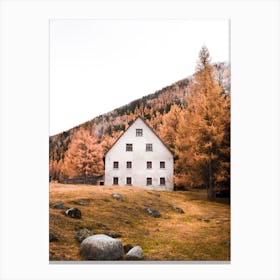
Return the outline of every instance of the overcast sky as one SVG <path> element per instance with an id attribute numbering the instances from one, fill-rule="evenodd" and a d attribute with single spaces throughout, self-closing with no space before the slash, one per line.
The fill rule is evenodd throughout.
<path id="1" fill-rule="evenodd" d="M 229 61 L 229 20 L 53 20 L 50 23 L 50 136 L 59 133 L 89 120 L 101 114 L 105 113 L 136 99 L 154 92 L 170 84 L 193 74 L 201 47 L 204 43 L 208 47 L 213 62 Z"/>

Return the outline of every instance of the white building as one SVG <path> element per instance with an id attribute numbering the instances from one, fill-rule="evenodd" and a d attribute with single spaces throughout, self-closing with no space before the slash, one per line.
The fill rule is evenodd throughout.
<path id="1" fill-rule="evenodd" d="M 130 125 L 130 126 L 113 145 L 109 151 L 105 155 L 105 185 L 110 186 L 114 185 L 127 186 L 136 186 L 159 190 L 173 190 L 173 166 L 174 162 L 173 155 L 171 152 L 162 141 L 140 116 Z"/>

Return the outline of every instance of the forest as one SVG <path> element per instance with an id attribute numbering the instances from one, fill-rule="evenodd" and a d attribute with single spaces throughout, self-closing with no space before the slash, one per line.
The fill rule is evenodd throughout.
<path id="1" fill-rule="evenodd" d="M 89 121 L 49 138 L 49 170 L 50 178 L 59 182 L 71 178 L 84 178 L 86 184 L 86 178 L 94 176 L 100 176 L 104 174 L 104 164 L 103 159 L 104 155 L 116 140 L 129 126 L 140 115 L 158 135 L 174 154 L 175 165 L 174 174 L 175 188 L 185 190 L 200 188 L 207 189 L 208 199 L 213 200 L 218 192 L 230 190 L 230 66 L 228 62 L 212 63 L 210 53 L 205 45 L 200 50 L 197 64 L 193 75 L 172 84 L 112 111 L 96 117 Z"/>

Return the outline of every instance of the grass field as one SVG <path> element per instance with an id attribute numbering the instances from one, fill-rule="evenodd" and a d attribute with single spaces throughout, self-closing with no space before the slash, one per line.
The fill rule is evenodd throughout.
<path id="1" fill-rule="evenodd" d="M 146 261 L 230 261 L 230 205 L 225 203 L 207 201 L 205 191 L 170 192 L 146 190 L 135 187 L 114 187 L 83 185 L 64 185 L 51 182 L 50 187 L 50 205 L 55 202 L 61 202 L 67 207 L 77 207 L 82 213 L 82 219 L 73 219 L 65 215 L 64 210 L 50 208 L 50 231 L 58 237 L 58 241 L 50 242 L 49 259 L 53 261 L 58 260 L 83 260 L 79 253 L 80 244 L 74 237 L 76 231 L 82 228 L 87 228 L 95 234 L 113 232 L 119 233 L 123 245 L 129 244 L 142 246 Z M 161 212 L 161 217 L 157 218 L 149 216 L 145 210 L 148 206 Z M 123 201 L 118 201 L 112 197 L 113 192 L 123 195 Z M 179 213 L 171 209 L 173 205 L 181 208 L 185 213 Z M 77 200 L 81 200 L 87 205 L 77 205 Z"/>

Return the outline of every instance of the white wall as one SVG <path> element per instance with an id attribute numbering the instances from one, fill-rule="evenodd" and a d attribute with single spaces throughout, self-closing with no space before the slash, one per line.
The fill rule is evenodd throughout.
<path id="1" fill-rule="evenodd" d="M 152 189 L 173 190 L 173 155 L 147 125 L 139 117 L 119 139 L 106 155 L 105 160 L 105 185 L 113 185 L 113 177 L 119 177 L 119 185 L 126 185 L 126 177 L 132 177 L 132 186 L 146 187 L 146 177 L 152 177 L 152 185 L 148 187 Z M 146 152 L 146 143 L 153 143 L 153 152 Z M 127 142 L 133 144 L 133 151 L 131 152 L 126 151 L 126 146 Z M 139 137 L 136 137 L 136 128 L 143 129 L 143 136 Z M 119 169 L 113 169 L 113 162 L 118 160 L 119 164 Z M 132 169 L 126 169 L 126 162 L 131 160 L 132 164 Z M 146 161 L 152 161 L 152 169 L 147 169 Z M 165 186 L 160 185 L 160 177 L 165 177 Z M 165 169 L 160 169 L 160 161 L 165 161 Z"/>

